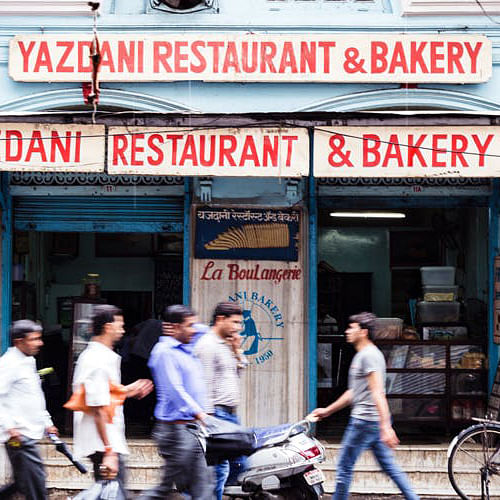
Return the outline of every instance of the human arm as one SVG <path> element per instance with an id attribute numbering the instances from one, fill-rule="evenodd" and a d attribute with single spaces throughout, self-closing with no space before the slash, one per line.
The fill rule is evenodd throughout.
<path id="1" fill-rule="evenodd" d="M 242 339 L 241 335 L 238 333 L 228 338 L 228 342 L 235 357 L 238 363 L 237 368 L 239 373 L 248 366 L 248 361 L 244 355 L 241 347 Z"/>
<path id="2" fill-rule="evenodd" d="M 352 402 L 353 395 L 352 390 L 348 389 L 336 400 L 329 405 L 325 408 L 317 408 L 310 413 L 307 418 L 312 421 L 316 421 L 321 420 L 342 409 L 350 405 Z"/>
<path id="3" fill-rule="evenodd" d="M 382 441 L 391 448 L 393 448 L 399 444 L 399 440 L 393 428 L 392 427 L 390 413 L 384 390 L 382 377 L 379 371 L 372 371 L 367 375 L 368 383 L 371 393 L 372 398 L 379 414 L 380 422 L 380 437 Z"/>
<path id="4" fill-rule="evenodd" d="M 113 451 L 108 431 L 109 416 L 106 408 L 111 404 L 110 383 L 110 377 L 108 372 L 104 368 L 100 367 L 95 369 L 90 373 L 86 377 L 82 382 L 85 390 L 85 401 L 90 410 L 90 414 L 94 421 L 95 428 L 104 448 L 103 465 L 107 467 L 108 473 L 108 477 L 113 477 L 117 474 L 118 468 L 118 457 L 117 453 Z"/>
<path id="5" fill-rule="evenodd" d="M 13 379 L 14 369 L 7 364 L 4 360 L 0 360 L 0 427 L 6 431 L 11 439 L 19 439 L 21 435 L 16 425 L 15 413 L 10 401 L 10 397 L 14 381 Z"/>
<path id="6" fill-rule="evenodd" d="M 134 397 L 140 399 L 145 397 L 152 392 L 154 386 L 151 380 L 147 379 L 139 379 L 134 382 L 125 386 L 126 396 L 129 397 Z"/>
<path id="7" fill-rule="evenodd" d="M 91 408 L 98 435 L 101 439 L 105 448 L 102 465 L 106 467 L 108 471 L 107 477 L 112 478 L 118 473 L 119 462 L 117 453 L 113 451 L 108 437 L 106 425 L 107 425 L 107 414 L 103 405 Z"/>

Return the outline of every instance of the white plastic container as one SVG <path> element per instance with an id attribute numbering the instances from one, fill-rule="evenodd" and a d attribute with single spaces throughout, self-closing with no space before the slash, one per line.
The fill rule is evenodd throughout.
<path id="1" fill-rule="evenodd" d="M 420 269 L 421 273 L 422 285 L 426 286 L 431 285 L 450 285 L 450 286 L 455 284 L 455 267 L 451 266 L 430 266 L 426 267 L 421 267 Z"/>

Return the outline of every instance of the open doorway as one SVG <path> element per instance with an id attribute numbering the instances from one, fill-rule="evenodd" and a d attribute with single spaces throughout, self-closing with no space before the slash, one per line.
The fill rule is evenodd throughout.
<path id="1" fill-rule="evenodd" d="M 67 433 L 71 432 L 71 420 L 61 406 L 69 398 L 73 365 L 91 335 L 90 318 L 95 304 L 106 303 L 116 305 L 123 311 L 125 320 L 125 335 L 116 350 L 122 355 L 122 378 L 124 382 L 130 381 L 136 374 L 144 371 L 147 361 L 130 355 L 138 330 L 137 325 L 150 318 L 158 318 L 165 305 L 182 302 L 183 265 L 183 239 L 180 233 L 124 233 L 70 232 L 28 232 L 16 231 L 14 239 L 12 320 L 27 318 L 42 322 L 44 330 L 44 346 L 38 359 L 39 367 L 52 367 L 55 372 L 45 377 L 44 384 L 49 409 L 57 426 Z M 139 403 L 132 403 L 124 408 L 129 431 L 134 435 L 149 434 L 152 418 L 152 399 Z"/>
<path id="2" fill-rule="evenodd" d="M 487 209 L 478 207 L 381 209 L 375 206 L 369 209 L 357 210 L 325 209 L 320 212 L 318 254 L 318 406 L 325 406 L 345 391 L 348 385 L 348 369 L 355 352 L 345 341 L 345 332 L 350 314 L 369 309 L 380 318 L 376 343 L 386 357 L 387 369 L 386 391 L 396 427 L 401 434 L 419 432 L 422 424 L 427 434 L 465 425 L 475 416 L 483 416 L 487 393 L 488 215 Z M 321 422 L 319 432 L 325 436 L 339 434 L 345 425 L 349 413 L 347 409 L 335 418 Z M 378 217 L 369 215 L 381 211 Z"/>

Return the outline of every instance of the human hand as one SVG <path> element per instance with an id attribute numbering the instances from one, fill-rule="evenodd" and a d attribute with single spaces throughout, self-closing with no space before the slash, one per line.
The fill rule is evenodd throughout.
<path id="1" fill-rule="evenodd" d="M 57 427 L 53 425 L 48 427 L 47 427 L 45 431 L 47 435 L 53 434 L 57 436 L 59 435 L 59 432 Z"/>
<path id="2" fill-rule="evenodd" d="M 209 416 L 204 412 L 200 412 L 194 416 L 196 417 L 195 418 L 203 423 L 207 418 Z"/>
<path id="3" fill-rule="evenodd" d="M 173 323 L 162 322 L 162 334 L 166 336 L 173 336 L 175 332 L 174 328 L 172 324 Z"/>
<path id="4" fill-rule="evenodd" d="M 383 443 L 390 448 L 395 448 L 399 443 L 400 442 L 393 428 L 389 425 L 390 426 L 382 426 L 380 432 L 380 438 Z"/>
<path id="5" fill-rule="evenodd" d="M 226 341 L 231 348 L 234 354 L 238 357 L 240 357 L 242 353 L 241 348 L 242 340 L 243 340 L 240 334 L 236 333 L 237 334 L 233 334 L 230 338 L 229 336 Z"/>
<path id="6" fill-rule="evenodd" d="M 141 399 L 151 393 L 154 388 L 153 382 L 148 379 L 139 379 L 134 382 L 126 386 L 127 394 L 128 397 L 134 397 L 138 399 Z"/>
<path id="7" fill-rule="evenodd" d="M 118 455 L 113 452 L 104 454 L 102 463 L 99 469 L 100 476 L 104 479 L 113 479 L 117 476 L 118 472 L 119 464 Z"/>
<path id="8" fill-rule="evenodd" d="M 325 408 L 316 408 L 316 409 L 312 411 L 309 415 L 306 416 L 306 420 L 307 420 L 314 423 L 315 422 L 319 421 L 329 416 L 329 411 Z"/>
<path id="9" fill-rule="evenodd" d="M 12 428 L 7 430 L 8 436 L 9 436 L 9 440 L 18 441 L 20 440 L 22 436 L 20 432 L 17 428 Z"/>

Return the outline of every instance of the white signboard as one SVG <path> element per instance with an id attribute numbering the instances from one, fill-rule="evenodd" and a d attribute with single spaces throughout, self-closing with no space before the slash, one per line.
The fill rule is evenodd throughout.
<path id="1" fill-rule="evenodd" d="M 105 144 L 105 126 L 50 124 L 8 123 L 0 123 L 0 171 L 79 172 L 104 172 Z"/>
<path id="2" fill-rule="evenodd" d="M 459 127 L 453 126 L 402 127 L 319 127 L 314 130 L 314 176 L 322 177 L 500 177 L 500 127 L 490 126 Z"/>
<path id="3" fill-rule="evenodd" d="M 99 70 L 99 81 L 135 82 L 193 80 L 240 82 L 336 82 L 358 83 L 363 82 L 418 83 L 474 83 L 485 82 L 490 78 L 492 69 L 492 54 L 491 43 L 485 36 L 473 35 L 360 34 L 180 34 L 165 33 L 150 35 L 129 34 L 101 35 L 100 40 L 101 63 Z M 9 74 L 15 81 L 38 82 L 82 82 L 90 80 L 92 67 L 89 55 L 92 35 L 61 34 L 57 35 L 37 35 L 18 35 L 10 41 Z"/>
<path id="4" fill-rule="evenodd" d="M 108 139 L 108 174 L 133 174 L 187 176 L 219 176 L 298 177 L 308 175 L 309 167 L 309 137 L 306 129 L 263 128 L 213 129 L 190 130 L 188 127 L 180 128 L 124 127 L 110 127 Z"/>

